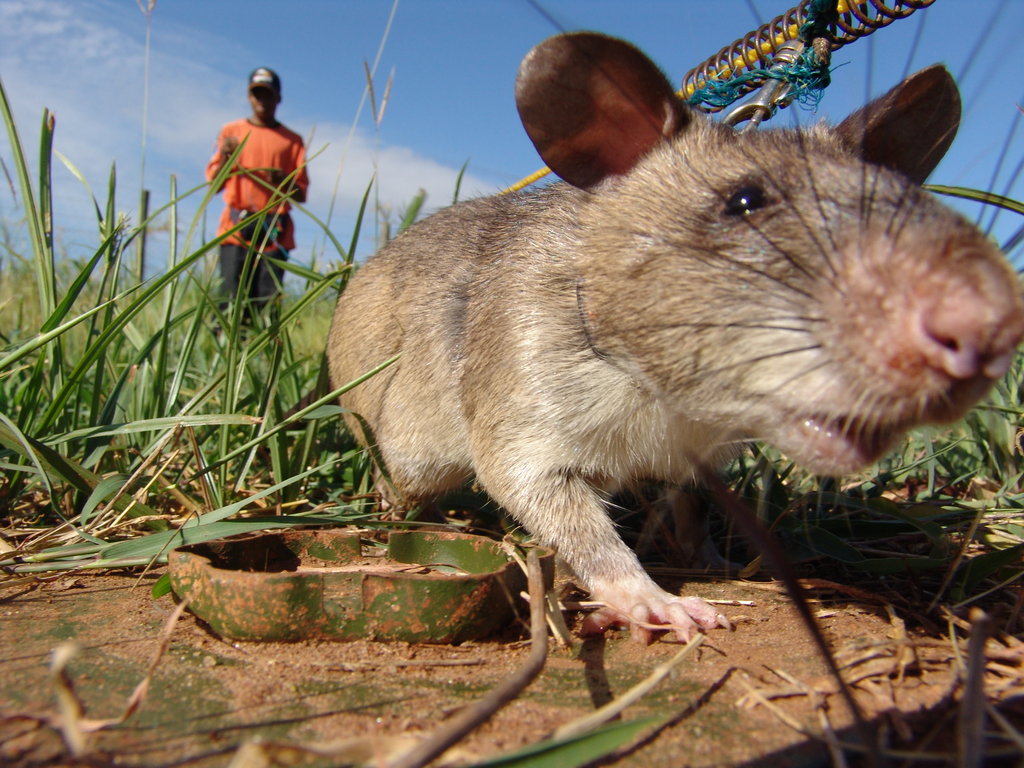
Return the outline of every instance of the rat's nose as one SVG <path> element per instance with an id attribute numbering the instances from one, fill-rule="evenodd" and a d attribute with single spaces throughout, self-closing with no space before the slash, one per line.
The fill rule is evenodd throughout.
<path id="1" fill-rule="evenodd" d="M 1014 285 L 982 293 L 978 287 L 964 281 L 957 284 L 948 285 L 942 293 L 929 297 L 921 297 L 914 310 L 916 317 L 912 319 L 910 345 L 927 366 L 954 379 L 964 380 L 982 376 L 995 380 L 1006 373 L 1024 329 L 1024 319 Z"/>

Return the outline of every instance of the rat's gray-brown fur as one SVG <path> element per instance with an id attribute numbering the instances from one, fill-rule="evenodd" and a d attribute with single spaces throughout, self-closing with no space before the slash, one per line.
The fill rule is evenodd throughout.
<path id="1" fill-rule="evenodd" d="M 644 636 L 644 622 L 668 623 L 678 636 L 726 622 L 699 599 L 670 596 L 652 582 L 617 534 L 603 506 L 609 493 L 638 480 L 689 481 L 699 467 L 718 465 L 744 440 L 765 439 L 817 472 L 842 473 L 873 460 L 909 426 L 959 417 L 1004 371 L 1024 329 L 1017 278 L 998 251 L 975 228 L 919 188 L 955 132 L 959 111 L 955 86 L 941 67 L 923 71 L 836 127 L 738 133 L 696 115 L 676 100 L 667 81 L 629 45 L 601 36 L 577 33 L 547 40 L 525 59 L 516 88 L 525 125 L 545 159 L 570 183 L 458 204 L 429 217 L 389 244 L 360 269 L 339 301 L 328 348 L 332 381 L 339 386 L 399 353 L 400 361 L 343 396 L 342 403 L 367 421 L 395 486 L 407 501 L 430 498 L 475 476 L 486 491 L 541 541 L 552 544 L 596 597 L 611 607 L 596 623 L 623 618 Z M 624 94 L 615 86 L 623 69 L 644 86 Z M 894 158 L 887 136 L 904 148 Z"/>

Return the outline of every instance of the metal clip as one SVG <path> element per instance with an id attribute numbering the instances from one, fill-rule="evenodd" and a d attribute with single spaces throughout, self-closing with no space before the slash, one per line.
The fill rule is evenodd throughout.
<path id="1" fill-rule="evenodd" d="M 734 127 L 742 123 L 747 122 L 738 132 L 742 133 L 757 127 L 762 121 L 772 117 L 778 108 L 788 105 L 788 98 L 792 89 L 789 83 L 781 79 L 769 78 L 751 99 L 731 109 L 722 120 L 723 124 Z M 798 40 L 784 42 L 776 51 L 769 71 L 780 71 L 796 62 L 804 52 L 804 43 Z"/>

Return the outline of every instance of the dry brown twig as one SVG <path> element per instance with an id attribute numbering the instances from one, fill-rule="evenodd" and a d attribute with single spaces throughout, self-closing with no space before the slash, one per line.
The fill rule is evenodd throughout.
<path id="1" fill-rule="evenodd" d="M 546 604 L 546 620 L 553 637 L 560 646 L 565 649 L 572 649 L 574 645 L 573 637 L 565 621 L 559 601 L 553 592 L 547 592 L 545 596 Z M 524 572 L 528 574 L 527 564 L 523 559 L 520 549 L 507 537 L 501 541 L 501 548 L 506 555 L 515 561 Z M 529 603 L 531 595 L 524 593 L 519 594 Z"/>
<path id="2" fill-rule="evenodd" d="M 591 713 L 583 717 L 562 726 L 555 731 L 553 739 L 566 739 L 581 735 L 618 717 L 624 710 L 649 692 L 663 680 L 695 649 L 704 641 L 705 636 L 698 632 L 689 642 L 668 661 L 657 666 L 649 676 L 618 697 Z"/>
<path id="3" fill-rule="evenodd" d="M 970 617 L 972 628 L 968 643 L 967 656 L 963 679 L 963 694 L 957 721 L 957 738 L 959 753 L 959 764 L 963 768 L 980 768 L 984 753 L 985 701 L 984 679 L 985 675 L 985 647 L 992 630 L 992 620 L 980 609 L 974 608 Z"/>

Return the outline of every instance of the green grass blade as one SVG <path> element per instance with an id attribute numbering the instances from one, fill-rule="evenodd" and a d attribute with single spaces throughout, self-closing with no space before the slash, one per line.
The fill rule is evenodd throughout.
<path id="1" fill-rule="evenodd" d="M 628 745 L 643 732 L 666 722 L 665 718 L 651 718 L 612 723 L 576 737 L 564 740 L 549 740 L 540 742 L 513 753 L 475 764 L 472 768 L 577 768 L 591 763 Z"/>
<path id="2" fill-rule="evenodd" d="M 457 176 L 452 202 L 453 205 L 458 203 L 461 190 L 461 186 L 464 178 L 465 173 L 468 167 L 469 162 L 468 158 L 461 167 Z"/>
<path id="3" fill-rule="evenodd" d="M 62 334 L 101 311 L 110 303 L 117 300 L 113 299 L 90 309 L 81 315 L 35 337 L 16 348 L 0 359 L 0 370 L 5 370 L 41 347 L 46 345 L 51 339 Z"/>
<path id="4" fill-rule="evenodd" d="M 74 164 L 64 155 L 55 149 L 54 153 L 66 168 L 83 186 L 93 204 L 97 222 L 102 222 L 103 215 L 98 202 L 86 178 Z"/>
<path id="5" fill-rule="evenodd" d="M 48 254 L 48 243 L 47 230 L 38 208 L 23 149 L 5 89 L 0 80 L 0 114 L 3 118 L 7 130 L 11 152 L 19 187 L 23 207 L 38 276 L 45 281 L 38 285 L 40 296 L 40 308 L 44 316 L 48 316 L 46 293 L 52 272 L 43 275 L 41 266 L 48 263 L 52 265 L 52 254 Z"/>
<path id="6" fill-rule="evenodd" d="M 356 218 L 352 236 L 346 259 L 346 263 L 351 264 L 354 260 L 362 225 L 371 193 L 375 185 L 376 179 L 374 176 L 368 184 L 360 203 Z"/>
<path id="7" fill-rule="evenodd" d="M 186 427 L 207 427 L 228 425 L 241 426 L 251 426 L 258 423 L 258 417 L 246 414 L 203 414 L 201 415 L 184 415 L 164 417 L 121 423 L 116 423 L 80 428 L 72 432 L 47 437 L 43 443 L 50 445 L 76 440 L 93 439 L 120 436 L 137 433 L 158 432 L 164 434 L 175 429 Z"/>
<path id="8" fill-rule="evenodd" d="M 87 526 L 90 519 L 100 504 L 120 490 L 128 480 L 128 476 L 123 474 L 117 474 L 102 478 L 93 489 L 82 508 L 79 517 L 79 523 L 83 528 Z"/>
<path id="9" fill-rule="evenodd" d="M 398 232 L 401 233 L 410 227 L 418 218 L 426 199 L 426 190 L 420 189 L 406 208 L 399 223 Z"/>
<path id="10" fill-rule="evenodd" d="M 935 193 L 982 203 L 999 207 L 1020 214 L 1024 214 L 1024 201 L 1020 201 L 992 192 L 963 187 L 927 184 L 924 188 Z"/>

